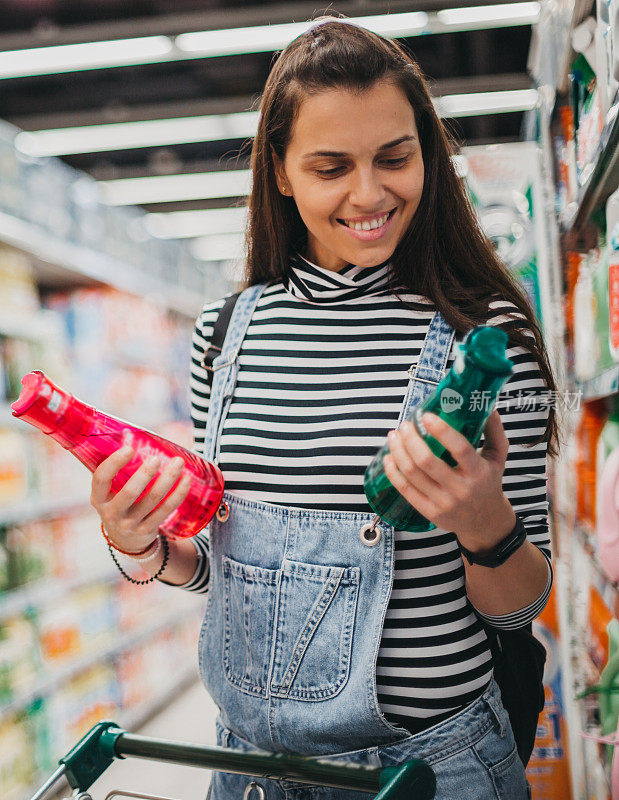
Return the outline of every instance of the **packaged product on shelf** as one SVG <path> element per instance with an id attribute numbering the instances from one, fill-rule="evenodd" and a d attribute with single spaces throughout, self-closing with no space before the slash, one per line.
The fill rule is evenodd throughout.
<path id="1" fill-rule="evenodd" d="M 592 256 L 589 254 L 580 260 L 578 276 L 574 291 L 574 369 L 576 378 L 580 380 L 586 380 L 593 377 L 596 372 L 595 343 L 596 339 L 595 332 L 596 325 L 595 318 L 596 307 L 595 302 L 592 262 Z"/>
<path id="2" fill-rule="evenodd" d="M 73 592 L 71 598 L 72 602 L 76 604 L 79 616 L 80 635 L 83 654 L 95 654 L 113 643 L 118 630 L 117 625 L 117 613 L 115 601 L 113 584 L 105 583 L 96 583 L 81 587 Z"/>
<path id="3" fill-rule="evenodd" d="M 103 719 L 116 719 L 120 703 L 117 680 L 112 665 L 102 662 L 86 670 L 56 689 L 47 702 L 49 719 L 53 721 L 54 736 L 53 743 L 53 756 L 56 760 L 71 747 L 95 724 Z"/>
<path id="4" fill-rule="evenodd" d="M 37 624 L 41 654 L 45 665 L 52 668 L 57 665 L 67 663 L 83 654 L 80 609 L 70 594 L 60 600 L 48 605 L 42 606 L 37 610 Z"/>
<path id="5" fill-rule="evenodd" d="M 99 517 L 91 507 L 87 507 L 84 511 L 57 517 L 50 522 L 51 536 L 54 552 L 54 575 L 60 579 L 81 576 L 91 576 L 94 581 L 101 576 L 115 574 L 115 567 L 111 564 L 105 541 L 101 535 L 99 525 Z"/>
<path id="6" fill-rule="evenodd" d="M 555 146 L 557 157 L 558 170 L 560 178 L 560 183 L 563 187 L 565 204 L 559 201 L 558 212 L 562 218 L 568 205 L 577 201 L 578 197 L 578 183 L 575 144 L 574 114 L 571 105 L 561 105 L 558 110 L 558 118 L 562 136 Z"/>
<path id="7" fill-rule="evenodd" d="M 16 588 L 31 582 L 51 575 L 54 559 L 52 538 L 50 534 L 49 524 L 45 521 L 34 521 L 18 526 L 13 526 L 7 529 L 4 535 L 4 541 L 8 562 L 9 588 Z"/>
<path id="8" fill-rule="evenodd" d="M 599 437 L 607 419 L 608 413 L 606 399 L 587 402 L 584 406 L 576 433 L 578 451 L 578 455 L 575 467 L 577 478 L 576 516 L 590 530 L 595 530 L 596 500 L 596 481 L 597 449 Z"/>
<path id="9" fill-rule="evenodd" d="M 70 188 L 74 178 L 74 171 L 58 158 L 47 158 L 23 157 L 24 163 L 25 200 L 22 217 L 42 228 L 54 237 L 64 241 L 71 239 L 73 224 Z"/>
<path id="10" fill-rule="evenodd" d="M 24 254 L 5 245 L 0 245 L 0 312 L 11 316 L 38 311 L 40 303 L 35 279 L 29 257 Z"/>
<path id="11" fill-rule="evenodd" d="M 597 542 L 600 559 L 611 579 L 619 582 L 619 393 L 612 398 L 614 402 L 608 420 L 601 432 L 598 440 L 596 477 L 597 479 L 596 510 Z"/>
<path id="12" fill-rule="evenodd" d="M 600 91 L 600 101 L 602 117 L 606 117 L 617 89 L 618 84 L 614 76 L 614 62 L 612 29 L 610 23 L 610 0 L 596 0 L 596 12 L 597 22 L 595 34 L 595 55 L 597 84 Z"/>
<path id="13" fill-rule="evenodd" d="M 612 358 L 619 363 L 619 188 L 608 199 L 606 205 L 606 214 L 608 261 L 608 293 L 609 337 L 609 350 Z"/>
<path id="14" fill-rule="evenodd" d="M 23 167 L 22 162 L 13 144 L 15 133 L 15 128 L 0 120 L 0 174 L 3 178 L 0 182 L 0 211 L 11 216 L 19 216 L 23 206 L 24 183 L 22 173 Z"/>
<path id="15" fill-rule="evenodd" d="M 571 71 L 573 96 L 575 107 L 575 122 L 576 156 L 579 184 L 583 187 L 590 178 L 597 159 L 599 144 L 604 122 L 601 107 L 600 92 L 596 82 L 594 62 L 594 44 L 595 20 L 588 18 L 574 33 L 583 31 L 583 43 L 575 43 L 575 49 L 581 52 L 575 60 Z M 590 45 L 585 48 L 584 41 L 590 34 Z"/>
<path id="16" fill-rule="evenodd" d="M 34 753 L 29 731 L 23 716 L 19 714 L 14 714 L 6 718 L 0 718 L 0 783 L 3 800 L 22 800 L 29 786 L 36 767 L 34 760 Z"/>
<path id="17" fill-rule="evenodd" d="M 523 285 L 532 308 L 541 322 L 541 300 L 539 274 L 545 267 L 548 256 L 540 214 L 541 206 L 541 182 L 539 166 L 539 150 L 536 142 L 520 142 L 511 144 L 467 147 L 462 149 L 465 165 L 467 190 L 484 232 L 489 237 L 502 260 Z"/>
<path id="18" fill-rule="evenodd" d="M 40 662 L 38 636 L 30 614 L 21 614 L 0 620 L 0 719 L 2 711 L 2 706 L 34 688 L 38 682 L 40 671 Z"/>
<path id="19" fill-rule="evenodd" d="M 28 461 L 23 445 L 23 437 L 14 430 L 7 428 L 0 428 L 0 507 L 14 504 L 26 499 L 28 492 Z"/>

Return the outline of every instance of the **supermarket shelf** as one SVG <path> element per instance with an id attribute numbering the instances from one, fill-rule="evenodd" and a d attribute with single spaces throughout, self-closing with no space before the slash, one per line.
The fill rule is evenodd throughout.
<path id="1" fill-rule="evenodd" d="M 592 542 L 593 533 L 587 530 L 577 522 L 573 529 L 576 536 L 583 548 L 587 553 L 598 578 L 597 582 L 597 586 L 602 596 L 612 609 L 613 601 L 619 597 L 619 584 L 611 579 L 606 573 L 602 564 L 599 560 L 595 552 Z"/>
<path id="2" fill-rule="evenodd" d="M 195 293 L 176 285 L 168 284 L 151 276 L 146 272 L 107 255 L 54 237 L 36 225 L 0 212 L 0 241 L 29 254 L 35 259 L 34 266 L 40 277 L 53 283 L 64 282 L 85 284 L 94 282 L 111 285 L 123 291 L 142 296 L 149 295 L 168 308 L 194 320 L 201 308 L 202 298 Z"/>
<path id="3" fill-rule="evenodd" d="M 619 363 L 617 365 L 590 379 L 576 382 L 576 389 L 582 392 L 583 399 L 592 399 L 604 397 L 619 392 Z"/>
<path id="4" fill-rule="evenodd" d="M 162 631 L 175 626 L 187 617 L 187 609 L 180 611 L 176 610 L 166 615 L 155 623 L 143 627 L 138 631 L 132 630 L 118 636 L 114 644 L 90 654 L 74 660 L 71 664 L 48 675 L 34 688 L 17 696 L 7 704 L 0 706 L 0 720 L 7 716 L 25 708 L 38 698 L 49 696 L 57 688 L 88 668 L 128 650 L 145 641 Z"/>
<path id="5" fill-rule="evenodd" d="M 31 608 L 37 608 L 57 600 L 77 589 L 86 585 L 91 585 L 99 583 L 111 583 L 118 577 L 118 571 L 114 568 L 93 574 L 87 573 L 71 579 L 45 579 L 34 581 L 22 587 L 0 593 L 0 622 L 7 618 L 21 613 Z"/>
<path id="6" fill-rule="evenodd" d="M 607 116 L 602 132 L 598 149 L 598 157 L 594 168 L 587 182 L 581 189 L 577 206 L 570 219 L 565 223 L 564 234 L 577 233 L 588 221 L 592 213 L 602 205 L 615 190 L 619 184 L 619 108 L 618 95 Z"/>
<path id="7" fill-rule="evenodd" d="M 69 511 L 89 507 L 89 501 L 84 492 L 83 493 L 57 498 L 42 498 L 35 496 L 14 504 L 0 507 L 0 526 L 6 526 L 23 523 L 48 517 L 61 515 Z"/>

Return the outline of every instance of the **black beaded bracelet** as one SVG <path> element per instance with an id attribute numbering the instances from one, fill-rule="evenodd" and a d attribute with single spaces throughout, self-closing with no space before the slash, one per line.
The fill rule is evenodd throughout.
<path id="1" fill-rule="evenodd" d="M 167 564 L 169 556 L 169 546 L 167 537 L 162 535 L 161 537 L 163 549 L 163 560 L 161 565 L 156 574 L 145 580 L 137 580 L 133 578 L 126 573 L 117 559 L 109 542 L 106 543 L 112 559 L 123 577 L 128 581 L 136 585 L 143 585 L 151 583 L 156 579 L 161 576 Z"/>

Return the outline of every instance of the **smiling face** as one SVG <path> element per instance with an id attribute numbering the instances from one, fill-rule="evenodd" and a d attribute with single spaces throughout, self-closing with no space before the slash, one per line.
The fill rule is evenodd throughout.
<path id="1" fill-rule="evenodd" d="M 388 81 L 380 81 L 361 93 L 339 88 L 325 90 L 303 99 L 293 127 L 283 163 L 275 157 L 275 167 L 279 189 L 283 194 L 292 195 L 308 232 L 306 258 L 325 269 L 339 271 L 350 263 L 361 266 L 374 266 L 388 260 L 410 224 L 420 202 L 424 179 L 424 164 L 413 110 L 403 90 Z"/>

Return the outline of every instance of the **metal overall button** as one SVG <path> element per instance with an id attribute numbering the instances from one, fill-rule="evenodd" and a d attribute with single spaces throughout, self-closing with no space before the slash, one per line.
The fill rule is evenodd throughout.
<path id="1" fill-rule="evenodd" d="M 219 521 L 224 523 L 228 519 L 230 511 L 228 504 L 222 500 L 220 505 L 216 512 L 216 516 Z"/>
<path id="2" fill-rule="evenodd" d="M 264 790 L 261 786 L 256 783 L 252 781 L 247 786 L 244 792 L 243 800 L 265 800 L 265 794 Z M 256 794 L 254 795 L 254 789 Z"/>
<path id="3" fill-rule="evenodd" d="M 382 534 L 381 528 L 377 524 L 380 518 L 379 516 L 375 516 L 372 522 L 364 525 L 359 531 L 360 538 L 364 545 L 371 547 L 376 545 L 380 541 Z"/>

